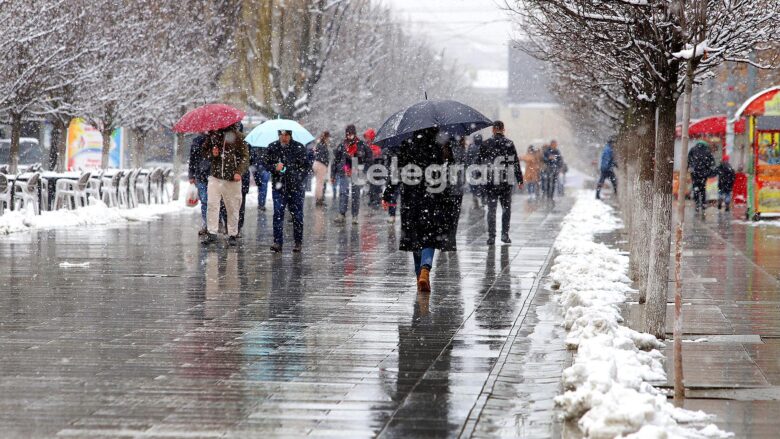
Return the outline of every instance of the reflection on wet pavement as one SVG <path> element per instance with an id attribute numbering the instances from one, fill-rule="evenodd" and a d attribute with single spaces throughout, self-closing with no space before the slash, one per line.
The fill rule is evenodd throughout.
<path id="1" fill-rule="evenodd" d="M 780 227 L 738 221 L 745 215 L 741 210 L 729 214 L 708 208 L 706 220 L 686 218 L 685 245 L 683 259 L 684 336 L 691 341 L 683 344 L 685 383 L 689 390 L 685 408 L 700 409 L 717 416 L 718 426 L 740 438 L 777 438 L 780 419 L 776 415 L 780 409 L 780 283 L 780 245 Z M 670 284 L 667 329 L 670 339 L 672 329 L 674 284 Z M 635 305 L 630 308 L 632 326 L 640 328 L 643 320 L 640 306 Z M 672 386 L 673 378 L 670 341 L 666 348 L 668 380 L 665 386 Z"/>
<path id="2" fill-rule="evenodd" d="M 548 437 L 556 427 L 550 407 L 568 354 L 562 349 L 556 311 L 549 302 L 549 291 L 537 291 L 561 220 L 571 204 L 566 199 L 552 212 L 516 198 L 511 246 L 486 247 L 481 211 L 463 211 L 458 253 L 437 255 L 433 272 L 433 293 L 417 295 L 409 254 L 397 251 L 398 226 L 386 226 L 382 212 L 365 212 L 360 226 L 333 226 L 331 212 L 307 208 L 304 254 L 272 254 L 266 249 L 270 238 L 270 213 L 249 213 L 242 247 L 202 249 L 196 242 L 197 215 L 167 215 L 161 221 L 116 228 L 59 230 L 6 236 L 0 242 L 0 396 L 0 428 L 3 437 L 193 436 L 198 437 L 296 436 L 391 437 L 515 436 Z M 89 268 L 58 268 L 64 262 L 90 262 Z"/>

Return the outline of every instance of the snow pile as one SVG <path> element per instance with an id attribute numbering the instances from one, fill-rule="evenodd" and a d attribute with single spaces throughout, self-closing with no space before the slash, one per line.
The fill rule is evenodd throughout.
<path id="1" fill-rule="evenodd" d="M 713 424 L 705 425 L 712 417 L 702 412 L 694 412 L 674 407 L 661 392 L 652 386 L 652 382 L 667 381 L 662 363 L 663 355 L 657 350 L 664 345 L 650 334 L 641 333 L 624 326 L 619 307 L 626 299 L 626 293 L 630 291 L 628 273 L 628 257 L 603 244 L 594 242 L 594 234 L 616 231 L 622 225 L 608 205 L 592 198 L 592 194 L 583 192 L 563 223 L 562 230 L 554 246 L 559 253 L 550 272 L 554 287 L 560 289 L 558 299 L 564 310 L 564 326 L 569 332 L 566 340 L 567 346 L 578 351 L 574 364 L 565 370 L 562 379 L 565 393 L 555 398 L 568 420 L 578 420 L 579 427 L 588 438 L 724 438 L 733 436 L 720 430 Z"/>
<path id="2" fill-rule="evenodd" d="M 0 235 L 35 229 L 65 228 L 84 225 L 93 225 L 120 224 L 128 222 L 150 221 L 159 219 L 159 215 L 183 211 L 200 212 L 199 207 L 195 209 L 186 207 L 184 200 L 176 201 L 164 204 L 141 205 L 135 208 L 127 209 L 111 208 L 99 200 L 92 200 L 92 205 L 72 210 L 44 211 L 39 215 L 35 215 L 31 209 L 16 211 L 5 210 L 0 217 Z"/>

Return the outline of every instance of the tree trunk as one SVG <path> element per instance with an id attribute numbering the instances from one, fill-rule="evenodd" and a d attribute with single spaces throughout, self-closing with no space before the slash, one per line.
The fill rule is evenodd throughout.
<path id="1" fill-rule="evenodd" d="M 184 134 L 180 133 L 176 133 L 174 143 L 173 170 L 173 191 L 172 196 L 173 200 L 178 200 L 180 195 L 180 183 L 181 166 L 184 160 Z"/>
<path id="2" fill-rule="evenodd" d="M 133 130 L 135 141 L 132 157 L 132 166 L 135 168 L 141 168 L 145 162 L 145 142 L 147 134 L 146 130 L 137 129 Z"/>
<path id="3" fill-rule="evenodd" d="M 65 172 L 67 165 L 67 139 L 69 123 L 56 117 L 54 120 L 54 129 L 52 135 L 54 142 L 52 148 L 56 150 L 56 162 L 54 170 L 58 172 Z"/>
<path id="4" fill-rule="evenodd" d="M 650 229 L 652 221 L 654 170 L 655 134 L 655 106 L 650 104 L 643 104 L 637 111 L 637 116 L 638 170 L 638 187 L 636 207 L 636 215 L 632 226 L 637 230 L 637 259 L 639 292 L 639 302 L 644 303 L 646 299 L 647 282 L 650 260 Z"/>
<path id="5" fill-rule="evenodd" d="M 109 165 L 109 157 L 111 145 L 111 135 L 113 131 L 112 129 L 105 129 L 101 131 L 102 139 L 101 169 L 108 169 Z"/>
<path id="6" fill-rule="evenodd" d="M 10 113 L 11 119 L 11 137 L 9 163 L 9 174 L 16 174 L 18 171 L 18 167 L 20 147 L 20 141 L 22 125 L 22 114 L 18 113 Z"/>
<path id="7" fill-rule="evenodd" d="M 659 100 L 658 143 L 655 154 L 656 167 L 653 188 L 653 216 L 651 232 L 650 261 L 647 289 L 647 302 L 645 307 L 646 331 L 661 339 L 665 339 L 666 313 L 667 309 L 672 219 L 672 206 L 673 196 L 672 192 L 674 160 L 673 161 L 676 119 L 676 100 L 669 97 L 663 97 Z"/>

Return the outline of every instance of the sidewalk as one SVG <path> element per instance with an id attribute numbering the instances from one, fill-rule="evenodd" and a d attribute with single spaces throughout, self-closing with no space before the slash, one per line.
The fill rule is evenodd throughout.
<path id="1" fill-rule="evenodd" d="M 715 422 L 721 429 L 734 433 L 736 438 L 777 438 L 780 434 L 780 310 L 780 224 L 754 224 L 738 221 L 745 216 L 738 210 L 730 215 L 710 207 L 705 221 L 693 218 L 692 209 L 687 209 L 683 263 L 683 324 L 685 341 L 683 348 L 685 381 L 687 392 L 685 408 L 704 411 L 717 416 Z M 674 261 L 670 265 L 670 283 L 668 300 L 666 364 L 668 381 L 664 387 L 672 388 L 674 382 L 673 363 L 671 358 L 674 290 Z M 643 330 L 642 307 L 634 302 L 624 314 L 631 328 Z M 627 250 L 624 235 L 601 236 L 604 241 Z"/>
<path id="2" fill-rule="evenodd" d="M 549 266 L 552 245 L 572 200 L 564 199 L 554 211 L 526 203 L 525 197 L 514 198 L 511 246 L 487 247 L 483 212 L 469 209 L 470 199 L 464 200 L 456 254 L 436 254 L 431 295 L 417 295 L 409 254 L 397 251 L 400 225 L 387 226 L 385 212 L 363 209 L 359 225 L 334 226 L 335 210 L 314 209 L 307 200 L 303 254 L 271 254 L 271 213 L 249 209 L 242 246 L 202 248 L 197 242 L 198 215 L 173 215 L 151 222 L 16 233 L 0 239 L 0 416 L 2 438 L 83 437 L 294 437 L 309 436 L 354 437 L 552 437 L 558 430 L 552 400 L 560 391 L 560 375 L 569 356 L 564 347 L 558 315 L 540 281 Z"/>

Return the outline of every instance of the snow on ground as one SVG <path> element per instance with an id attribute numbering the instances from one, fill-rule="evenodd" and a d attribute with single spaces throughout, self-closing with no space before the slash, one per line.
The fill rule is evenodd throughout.
<path id="1" fill-rule="evenodd" d="M 558 299 L 564 311 L 564 326 L 569 332 L 565 343 L 577 351 L 574 364 L 563 372 L 564 394 L 557 397 L 556 402 L 568 420 L 576 420 L 581 431 L 589 438 L 726 438 L 734 435 L 722 431 L 709 422 L 712 417 L 700 411 L 695 412 L 677 408 L 657 389 L 652 386 L 652 382 L 666 381 L 666 375 L 662 365 L 663 355 L 657 350 L 664 345 L 652 335 L 635 331 L 623 325 L 619 305 L 626 301 L 626 293 L 631 291 L 628 270 L 628 257 L 603 244 L 594 242 L 594 234 L 614 231 L 622 227 L 611 207 L 593 198 L 592 193 L 583 191 L 565 220 L 555 246 L 558 253 L 551 271 L 553 286 L 559 289 Z"/>
<path id="2" fill-rule="evenodd" d="M 37 229 L 48 229 L 89 225 L 114 225 L 131 222 L 148 221 L 159 219 L 160 215 L 183 211 L 200 212 L 200 207 L 190 208 L 186 206 L 182 196 L 181 200 L 163 204 L 141 205 L 137 208 L 125 209 L 110 207 L 98 200 L 93 200 L 91 205 L 73 210 L 62 209 L 57 211 L 43 211 L 41 215 L 36 215 L 29 209 L 18 211 L 5 210 L 0 217 L 0 236 L 11 233 Z"/>

